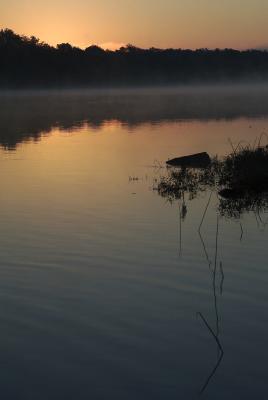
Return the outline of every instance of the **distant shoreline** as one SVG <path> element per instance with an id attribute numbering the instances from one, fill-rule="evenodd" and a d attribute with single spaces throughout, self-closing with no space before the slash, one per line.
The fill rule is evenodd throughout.
<path id="1" fill-rule="evenodd" d="M 179 85 L 200 85 L 209 84 L 224 85 L 250 83 L 268 83 L 268 51 L 261 50 L 209 49 L 199 49 L 195 50 L 183 49 L 160 49 L 154 48 L 142 49 L 129 44 L 114 51 L 106 50 L 94 45 L 83 50 L 68 43 L 63 43 L 54 48 L 34 37 L 21 36 L 8 29 L 0 30 L 0 89 L 39 89 L 43 88 L 64 89 L 73 87 L 99 89 L 104 88 L 145 87 L 155 87 Z"/>

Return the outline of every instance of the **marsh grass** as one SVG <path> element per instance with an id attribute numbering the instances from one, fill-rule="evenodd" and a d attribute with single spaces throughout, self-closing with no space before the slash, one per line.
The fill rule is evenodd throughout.
<path id="1" fill-rule="evenodd" d="M 188 199 L 191 200 L 197 197 L 199 193 L 209 190 L 214 191 L 219 194 L 219 200 L 218 209 L 220 214 L 224 216 L 238 218 L 245 212 L 252 211 L 258 213 L 265 212 L 268 208 L 268 145 L 261 145 L 261 141 L 263 134 L 256 145 L 256 140 L 254 145 L 239 143 L 235 149 L 232 144 L 232 152 L 224 158 L 220 159 L 216 156 L 211 160 L 211 164 L 205 168 L 191 168 L 179 167 L 181 168 L 168 167 L 166 175 L 161 177 L 158 183 L 157 188 L 158 194 L 167 199 L 171 202 L 182 199 L 185 204 L 185 196 L 188 195 Z"/>
<path id="2" fill-rule="evenodd" d="M 268 146 L 258 146 L 252 149 L 249 144 L 235 151 L 234 151 L 219 163 L 218 173 L 219 172 L 218 180 L 219 185 L 224 187 L 231 192 L 229 192 L 229 196 L 232 197 L 243 195 L 249 192 L 254 193 L 260 193 L 268 190 Z M 226 191 L 225 195 L 228 195 Z"/>

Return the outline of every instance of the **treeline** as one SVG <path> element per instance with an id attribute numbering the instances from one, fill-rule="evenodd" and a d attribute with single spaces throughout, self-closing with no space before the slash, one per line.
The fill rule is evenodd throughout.
<path id="1" fill-rule="evenodd" d="M 268 52 L 257 50 L 240 51 L 232 49 L 215 50 L 199 49 L 194 51 L 182 49 L 159 49 L 155 48 L 143 49 L 128 45 L 115 51 L 105 50 L 97 46 L 91 46 L 85 49 L 74 47 L 68 43 L 63 43 L 54 47 L 40 41 L 35 36 L 29 37 L 19 35 L 8 29 L 0 30 L 0 88 L 7 88 L 37 87 L 41 88 L 54 87 L 83 87 L 153 85 L 165 85 L 195 83 L 209 83 L 259 81 L 268 80 Z"/>

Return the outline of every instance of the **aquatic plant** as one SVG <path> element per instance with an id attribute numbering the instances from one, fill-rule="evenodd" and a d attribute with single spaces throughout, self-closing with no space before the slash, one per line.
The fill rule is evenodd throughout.
<path id="1" fill-rule="evenodd" d="M 218 169 L 219 175 L 219 185 L 223 186 L 227 189 L 221 193 L 224 197 L 241 197 L 249 192 L 254 193 L 261 193 L 268 190 L 268 146 L 258 146 L 252 149 L 250 145 L 246 145 L 238 150 L 235 150 L 221 161 Z"/>
<path id="2" fill-rule="evenodd" d="M 183 203 L 185 207 L 185 198 L 187 194 L 190 201 L 200 193 L 209 189 L 219 194 L 218 211 L 223 216 L 234 218 L 239 218 L 243 213 L 252 211 L 258 214 L 268 209 L 268 146 L 260 146 L 260 139 L 258 145 L 251 146 L 250 143 L 242 146 L 241 142 L 229 155 L 221 159 L 214 157 L 206 168 L 168 167 L 166 175 L 161 177 L 158 183 L 157 190 L 159 194 L 170 201 L 179 200 L 183 199 Z"/>
<path id="3" fill-rule="evenodd" d="M 161 177 L 157 187 L 158 192 L 161 196 L 166 197 L 170 200 L 177 200 L 182 198 L 186 192 L 188 193 L 191 199 L 195 198 L 199 192 L 205 191 L 209 187 L 214 187 L 216 184 L 215 180 L 217 175 L 216 173 L 218 166 L 218 162 L 217 158 L 213 158 L 212 163 L 205 168 L 198 168 L 176 167 L 168 167 L 167 171 L 167 175 Z"/>

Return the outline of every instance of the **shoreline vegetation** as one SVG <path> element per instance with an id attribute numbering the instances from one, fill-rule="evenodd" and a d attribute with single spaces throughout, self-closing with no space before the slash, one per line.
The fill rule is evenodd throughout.
<path id="1" fill-rule="evenodd" d="M 105 50 L 98 46 L 93 45 L 83 49 L 75 47 L 68 43 L 62 43 L 54 47 L 42 42 L 34 36 L 28 37 L 16 34 L 11 29 L 1 29 L 0 34 L 0 89 L 43 88 L 67 88 L 71 87 L 84 88 L 154 86 L 190 84 L 264 82 L 268 82 L 268 52 L 264 50 L 249 50 L 241 51 L 233 49 L 216 49 L 212 50 L 204 48 L 195 50 L 185 49 L 160 49 L 156 48 L 142 49 L 129 44 L 115 51 Z"/>
<path id="2" fill-rule="evenodd" d="M 178 201 L 182 201 L 182 208 L 187 214 L 186 197 L 190 200 L 196 198 L 199 194 L 208 190 L 212 192 L 216 192 L 218 196 L 218 211 L 220 215 L 229 218 L 240 219 L 243 213 L 251 211 L 258 215 L 268 209 L 268 145 L 261 145 L 261 141 L 265 135 L 261 135 L 258 141 L 256 139 L 253 145 L 241 142 L 235 147 L 230 140 L 233 152 L 221 159 L 216 156 L 212 158 L 210 163 L 203 167 L 198 168 L 190 167 L 183 165 L 175 167 L 168 166 L 167 174 L 161 177 L 157 185 L 156 189 L 159 195 L 165 198 L 170 202 Z"/>

